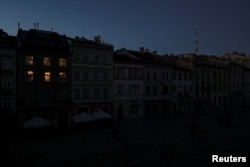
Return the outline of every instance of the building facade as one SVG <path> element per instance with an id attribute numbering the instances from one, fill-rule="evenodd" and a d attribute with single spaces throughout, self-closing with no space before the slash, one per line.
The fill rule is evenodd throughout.
<path id="1" fill-rule="evenodd" d="M 243 104 L 244 102 L 243 85 L 243 71 L 244 67 L 236 63 L 230 62 L 228 63 L 229 75 L 229 104 L 233 106 L 239 106 Z"/>
<path id="2" fill-rule="evenodd" d="M 172 65 L 173 65 L 172 78 L 172 112 L 178 114 L 182 114 L 191 113 L 193 110 L 194 101 L 195 101 L 193 88 L 194 80 L 194 73 L 192 65 L 191 67 L 191 62 L 177 58 Z"/>
<path id="3" fill-rule="evenodd" d="M 15 100 L 16 94 L 16 71 L 15 67 L 16 63 L 16 37 L 12 36 L 10 36 L 2 30 L 0 30 L 0 67 L 1 71 L 0 76 L 1 80 L 0 85 L 0 95 L 1 101 L 0 106 L 1 114 L 14 114 L 16 111 L 16 98 Z"/>
<path id="4" fill-rule="evenodd" d="M 81 38 L 70 39 L 70 47 L 72 51 L 72 78 L 71 87 L 72 101 L 74 105 L 73 115 L 83 111 L 89 113 L 93 113 L 100 110 L 108 113 L 113 115 L 113 51 L 113 47 L 112 45 L 101 42 L 100 35 L 93 40 L 89 40 Z"/>
<path id="5" fill-rule="evenodd" d="M 160 58 L 155 51 L 151 52 L 146 49 L 142 47 L 140 47 L 139 51 L 129 51 L 132 55 L 136 57 L 142 61 L 144 65 L 144 86 L 143 90 L 144 94 L 143 98 L 144 102 L 144 114 L 145 116 L 149 116 L 158 115 L 164 113 L 170 113 L 171 111 L 171 79 L 170 81 L 171 73 L 171 68 L 168 63 Z"/>
<path id="6" fill-rule="evenodd" d="M 0 29 L 0 129 L 2 133 L 2 137 L 4 140 L 5 135 L 14 135 L 10 133 L 12 133 L 16 130 L 17 126 L 16 105 L 16 65 L 16 37 L 12 36 L 9 36 L 7 33 Z"/>
<path id="7" fill-rule="evenodd" d="M 54 32 L 39 30 L 36 29 L 26 30 L 19 29 L 17 37 L 18 42 L 17 55 L 17 99 L 18 113 L 22 121 L 25 121 L 31 117 L 34 116 L 44 117 L 48 119 L 54 127 L 58 127 L 64 128 L 67 124 L 67 116 L 70 109 L 71 99 L 70 95 L 71 62 L 67 39 L 66 37 Z"/>
<path id="8" fill-rule="evenodd" d="M 143 116 L 144 106 L 143 99 L 144 91 L 143 93 L 144 83 L 144 66 L 142 62 L 136 57 L 132 55 L 125 49 L 121 49 L 114 54 L 114 106 L 115 116 L 118 120 L 127 119 L 140 118 Z"/>

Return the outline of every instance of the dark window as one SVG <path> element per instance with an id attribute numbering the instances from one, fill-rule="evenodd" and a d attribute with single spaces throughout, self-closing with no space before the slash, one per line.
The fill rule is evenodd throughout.
<path id="1" fill-rule="evenodd" d="M 146 86 L 146 94 L 149 95 L 151 94 L 151 90 L 150 86 Z"/>
<path id="2" fill-rule="evenodd" d="M 168 86 L 163 86 L 163 94 L 166 95 L 168 94 Z"/>
<path id="3" fill-rule="evenodd" d="M 157 95 L 157 86 L 153 86 L 153 95 Z"/>

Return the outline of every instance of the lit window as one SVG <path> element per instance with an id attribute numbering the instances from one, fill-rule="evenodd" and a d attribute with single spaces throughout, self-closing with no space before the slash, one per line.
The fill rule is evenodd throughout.
<path id="1" fill-rule="evenodd" d="M 66 67 L 67 64 L 66 59 L 62 58 L 60 58 L 59 61 L 59 66 L 64 67 Z"/>
<path id="2" fill-rule="evenodd" d="M 50 66 L 51 65 L 51 61 L 49 57 L 45 57 L 44 56 L 43 61 L 44 66 Z"/>
<path id="3" fill-rule="evenodd" d="M 26 81 L 34 81 L 34 76 L 33 71 L 26 71 Z"/>
<path id="4" fill-rule="evenodd" d="M 25 59 L 25 64 L 28 65 L 33 65 L 34 61 L 33 63 L 33 56 L 26 56 Z"/>
<path id="5" fill-rule="evenodd" d="M 66 81 L 66 72 L 59 72 L 59 80 L 62 81 Z"/>
<path id="6" fill-rule="evenodd" d="M 51 81 L 51 76 L 50 72 L 44 72 L 44 81 L 48 82 Z"/>

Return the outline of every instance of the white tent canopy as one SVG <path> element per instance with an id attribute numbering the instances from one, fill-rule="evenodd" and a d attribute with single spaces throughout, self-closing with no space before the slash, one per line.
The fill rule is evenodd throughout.
<path id="1" fill-rule="evenodd" d="M 38 128 L 50 126 L 52 124 L 46 119 L 40 118 L 36 116 L 37 117 L 34 117 L 29 120 L 25 122 L 24 121 L 23 127 L 24 129 L 33 128 Z"/>
<path id="2" fill-rule="evenodd" d="M 81 112 L 81 113 L 74 116 L 73 119 L 74 123 L 78 123 L 91 122 L 93 121 L 93 119 L 90 115 L 85 112 Z"/>
<path id="3" fill-rule="evenodd" d="M 94 113 L 93 112 L 92 116 L 94 119 L 95 120 L 108 119 L 112 119 L 113 117 L 109 114 L 103 111 L 98 111 Z"/>

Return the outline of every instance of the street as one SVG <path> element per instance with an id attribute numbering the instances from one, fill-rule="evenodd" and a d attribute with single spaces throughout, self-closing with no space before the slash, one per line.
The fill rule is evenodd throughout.
<path id="1" fill-rule="evenodd" d="M 116 137 L 112 136 L 112 128 L 95 129 L 95 130 L 80 132 L 73 132 L 69 134 L 41 139 L 32 141 L 14 142 L 9 149 L 8 156 L 10 162 L 20 166 L 58 167 L 60 166 L 64 167 L 69 166 L 73 167 L 82 166 L 112 166 L 116 167 L 121 166 L 178 166 L 177 164 L 184 166 L 197 166 L 206 165 L 206 153 L 210 150 L 250 150 L 250 145 L 248 141 L 250 137 L 249 131 L 250 127 L 250 115 L 247 111 L 240 114 L 233 111 L 230 118 L 231 122 L 231 127 L 218 127 L 218 119 L 219 113 L 212 111 L 196 115 L 179 117 L 169 116 L 157 116 L 150 118 L 145 118 L 138 120 L 128 120 L 120 122 L 115 122 L 115 126 L 119 132 Z M 190 135 L 192 130 L 185 124 L 187 118 L 197 126 L 194 135 Z"/>

